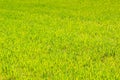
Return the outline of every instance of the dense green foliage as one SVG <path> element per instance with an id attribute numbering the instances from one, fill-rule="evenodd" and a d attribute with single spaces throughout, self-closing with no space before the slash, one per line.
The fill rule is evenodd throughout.
<path id="1" fill-rule="evenodd" d="M 120 0 L 0 0 L 0 80 L 120 80 Z"/>

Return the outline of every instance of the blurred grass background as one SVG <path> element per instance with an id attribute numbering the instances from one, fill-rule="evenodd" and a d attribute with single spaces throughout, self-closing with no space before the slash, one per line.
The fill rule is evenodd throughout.
<path id="1" fill-rule="evenodd" d="M 0 0 L 0 80 L 82 80 L 119 80 L 120 78 L 120 36 L 120 5 L 120 1 L 118 0 L 65 0 L 67 1 L 61 0 L 5 0 Z"/>

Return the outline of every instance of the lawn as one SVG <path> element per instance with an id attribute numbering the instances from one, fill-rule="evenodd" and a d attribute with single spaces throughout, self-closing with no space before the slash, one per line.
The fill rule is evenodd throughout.
<path id="1" fill-rule="evenodd" d="M 120 0 L 0 0 L 0 80 L 120 80 Z"/>

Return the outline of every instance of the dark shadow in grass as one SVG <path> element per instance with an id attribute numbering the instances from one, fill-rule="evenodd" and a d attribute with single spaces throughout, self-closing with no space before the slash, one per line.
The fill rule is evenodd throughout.
<path id="1" fill-rule="evenodd" d="M 101 60 L 103 62 L 104 62 L 106 58 L 110 57 L 115 58 L 116 54 L 114 50 L 109 51 L 111 52 L 106 52 L 102 55 Z"/>

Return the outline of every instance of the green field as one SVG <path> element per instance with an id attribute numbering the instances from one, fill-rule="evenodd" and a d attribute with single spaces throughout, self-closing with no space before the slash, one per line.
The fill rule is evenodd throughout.
<path id="1" fill-rule="evenodd" d="M 0 80 L 120 80 L 120 0 L 0 0 Z"/>

